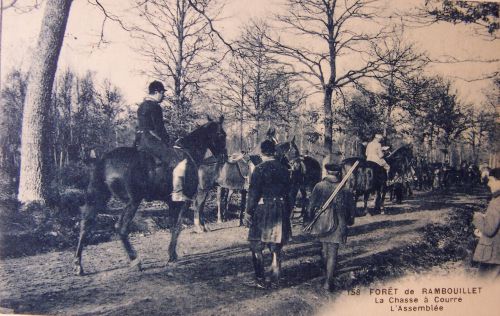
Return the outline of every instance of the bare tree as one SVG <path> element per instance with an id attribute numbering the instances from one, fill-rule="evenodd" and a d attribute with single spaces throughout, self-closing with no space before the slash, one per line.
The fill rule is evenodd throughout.
<path id="1" fill-rule="evenodd" d="M 402 32 L 395 31 L 392 36 L 382 39 L 374 51 L 380 60 L 382 64 L 379 70 L 380 74 L 378 81 L 383 90 L 378 95 L 378 101 L 384 111 L 384 123 L 383 130 L 386 137 L 388 133 L 388 129 L 392 129 L 400 125 L 405 124 L 404 120 L 394 118 L 393 115 L 395 109 L 404 109 L 406 99 L 405 86 L 409 79 L 417 74 L 421 73 L 426 65 L 428 64 L 429 60 L 424 54 L 417 52 L 415 45 L 406 43 L 403 39 Z"/>
<path id="2" fill-rule="evenodd" d="M 286 34 L 279 39 L 270 39 L 273 43 L 275 52 L 301 66 L 296 70 L 299 75 L 314 88 L 323 94 L 324 136 L 324 147 L 331 152 L 333 142 L 332 138 L 334 118 L 332 107 L 332 103 L 335 91 L 341 93 L 343 88 L 364 78 L 375 76 L 375 72 L 381 65 L 380 58 L 376 58 L 372 52 L 373 42 L 386 35 L 385 30 L 377 26 L 376 19 L 378 11 L 375 5 L 377 1 L 373 0 L 348 0 L 344 1 L 330 0 L 287 0 L 287 13 L 277 17 L 284 30 L 295 34 L 293 41 L 285 41 Z M 339 67 L 341 56 L 349 56 L 360 61 L 357 65 L 346 67 Z M 352 22 L 365 22 L 372 23 L 371 27 L 364 27 L 354 26 Z"/>
<path id="3" fill-rule="evenodd" d="M 45 139 L 46 121 L 51 102 L 51 95 L 58 59 L 62 45 L 72 0 L 48 0 L 46 6 L 41 28 L 31 67 L 30 67 L 26 99 L 24 107 L 21 143 L 21 167 L 18 199 L 22 202 L 40 201 L 45 203 L 48 178 L 48 172 L 47 168 L 49 156 L 46 150 L 47 139 Z"/>
<path id="4" fill-rule="evenodd" d="M 191 6 L 188 0 L 175 0 L 161 1 L 152 0 L 148 1 L 137 1 L 136 6 L 137 16 L 141 18 L 141 22 L 132 28 L 132 35 L 140 41 L 140 53 L 153 63 L 153 68 L 147 72 L 151 75 L 166 81 L 171 97 L 171 102 L 178 113 L 189 112 L 194 99 L 201 96 L 202 90 L 209 82 L 218 63 L 217 54 L 217 43 L 211 35 L 210 21 Z M 215 0 L 197 2 L 197 8 L 203 12 L 210 11 L 212 16 L 216 16 L 216 13 L 220 8 Z"/>
<path id="5" fill-rule="evenodd" d="M 244 150 L 244 127 L 246 119 L 250 116 L 248 111 L 249 103 L 248 92 L 247 90 L 250 84 L 250 78 L 248 74 L 249 71 L 248 66 L 243 59 L 237 56 L 233 56 L 229 61 L 226 68 L 220 71 L 220 85 L 217 90 L 217 94 L 216 98 L 219 104 L 223 105 L 223 110 L 226 122 L 230 122 L 234 121 L 238 122 L 239 128 L 239 146 L 240 150 Z"/>
<path id="6" fill-rule="evenodd" d="M 497 34 L 499 27 L 500 29 L 499 16 L 500 4 L 497 2 L 476 1 L 474 2 L 470 1 L 432 0 L 426 0 L 423 6 L 417 9 L 417 13 L 416 18 L 420 19 L 419 23 L 429 24 L 441 21 L 455 24 L 462 23 L 474 25 L 476 33 L 491 39 L 498 39 Z"/>

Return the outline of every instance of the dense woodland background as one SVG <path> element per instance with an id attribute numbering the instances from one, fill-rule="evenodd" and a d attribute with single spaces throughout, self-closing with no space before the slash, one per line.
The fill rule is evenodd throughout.
<path id="1" fill-rule="evenodd" d="M 384 12 L 376 7 L 376 1 L 364 0 L 341 1 L 287 0 L 288 10 L 271 21 L 253 20 L 242 28 L 236 41 L 228 42 L 211 23 L 224 13 L 223 3 L 216 1 L 168 0 L 164 1 L 134 1 L 134 10 L 121 17 L 96 1 L 88 1 L 104 13 L 108 23 L 118 23 L 133 35 L 137 48 L 152 65 L 143 71 L 166 84 L 169 96 L 163 104 L 166 127 L 173 139 L 183 136 L 205 120 L 206 114 L 225 115 L 229 152 L 250 151 L 258 145 L 269 127 L 275 126 L 280 142 L 295 137 L 301 151 L 319 159 L 337 147 L 346 157 L 359 155 L 362 143 L 370 140 L 374 132 L 382 132 L 386 137 L 386 142 L 394 149 L 404 143 L 413 143 L 415 154 L 433 162 L 450 161 L 451 165 L 458 166 L 464 161 L 495 166 L 498 151 L 500 80 L 497 61 L 491 61 L 491 70 L 478 79 L 491 82 L 483 104 L 467 104 L 459 98 L 456 88 L 456 80 L 431 74 L 428 67 L 435 61 L 416 45 L 405 40 L 404 28 L 407 23 L 468 23 L 488 41 L 497 41 L 498 17 L 498 3 L 477 3 L 441 1 L 424 1 L 421 7 L 394 23 L 384 23 Z M 120 90 L 109 80 L 99 81 L 92 72 L 81 75 L 70 69 L 47 69 L 54 72 L 54 82 L 40 86 L 49 92 L 49 102 L 41 102 L 43 121 L 38 134 L 43 140 L 40 152 L 45 186 L 57 187 L 64 183 L 76 187 L 84 185 L 88 161 L 118 146 L 131 146 L 134 140 L 137 104 L 128 104 Z M 19 69 L 8 69 L 8 74 L 1 87 L 1 150 L 0 165 L 3 176 L 4 193 L 15 196 L 18 190 L 22 157 L 23 115 L 27 115 L 27 98 L 29 87 L 37 85 L 36 76 Z M 11 1 L 2 10 L 21 8 L 24 1 Z M 344 64 L 346 55 L 356 57 L 359 63 Z M 368 21 L 372 27 L 359 28 L 354 27 L 361 20 Z M 46 11 L 59 2 L 47 0 Z M 302 45 L 297 38 L 304 39 L 316 45 Z M 42 30 L 39 45 L 48 37 Z M 79 12 L 71 12 L 66 18 L 74 18 Z"/>

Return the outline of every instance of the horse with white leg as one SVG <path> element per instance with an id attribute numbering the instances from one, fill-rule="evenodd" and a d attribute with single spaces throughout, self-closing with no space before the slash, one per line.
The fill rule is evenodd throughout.
<path id="1" fill-rule="evenodd" d="M 97 162 L 92 172 L 86 195 L 85 205 L 81 207 L 82 217 L 80 227 L 81 231 L 75 256 L 75 269 L 77 274 L 83 275 L 82 259 L 83 245 L 98 212 L 106 208 L 106 204 L 112 196 L 126 204 L 115 226 L 132 265 L 141 269 L 140 261 L 128 238 L 129 226 L 142 200 L 160 200 L 168 203 L 170 215 L 174 218 L 171 230 L 172 236 L 168 250 L 169 262 L 177 260 L 176 244 L 181 230 L 182 215 L 189 205 L 189 201 L 174 202 L 171 195 L 174 187 L 173 172 L 181 163 L 185 170 L 183 180 L 183 195 L 190 199 L 195 195 L 198 184 L 197 169 L 208 149 L 217 157 L 224 157 L 226 153 L 226 134 L 222 126 L 223 120 L 222 115 L 218 121 L 212 121 L 209 117 L 209 122 L 198 128 L 177 142 L 177 148 L 168 148 L 164 154 L 165 158 L 159 165 L 151 154 L 139 151 L 136 147 L 122 147 L 114 149 Z"/>

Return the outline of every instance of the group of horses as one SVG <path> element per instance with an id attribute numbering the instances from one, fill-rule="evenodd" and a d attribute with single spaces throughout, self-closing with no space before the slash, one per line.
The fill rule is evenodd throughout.
<path id="1" fill-rule="evenodd" d="M 483 171 L 475 164 L 464 162 L 457 168 L 453 167 L 447 163 L 429 163 L 423 158 L 413 159 L 412 166 L 414 170 L 414 177 L 415 187 L 419 190 L 429 190 L 438 189 L 445 190 L 450 188 L 453 186 L 458 186 L 468 190 L 472 189 L 478 184 L 484 181 Z"/>
<path id="2" fill-rule="evenodd" d="M 134 147 L 119 147 L 107 153 L 95 163 L 85 197 L 85 203 L 81 208 L 82 215 L 78 244 L 75 256 L 75 272 L 79 275 L 83 275 L 82 253 L 85 240 L 96 218 L 98 212 L 105 210 L 107 203 L 112 196 L 125 204 L 115 227 L 132 266 L 141 269 L 141 262 L 128 237 L 130 224 L 142 200 L 158 200 L 167 202 L 172 223 L 170 244 L 168 248 L 169 262 L 177 260 L 176 244 L 181 230 L 182 216 L 189 206 L 189 202 L 175 202 L 171 200 L 172 186 L 172 172 L 176 165 L 183 160 L 188 160 L 184 180 L 184 194 L 195 202 L 194 223 L 197 230 L 206 232 L 207 228 L 203 210 L 209 191 L 217 186 L 218 214 L 218 221 L 224 221 L 228 201 L 232 193 L 236 191 L 242 192 L 239 217 L 241 226 L 249 181 L 253 168 L 262 161 L 257 153 L 244 153 L 228 157 L 226 146 L 226 134 L 223 128 L 224 117 L 209 121 L 175 143 L 180 147 L 169 149 L 168 161 L 158 164 L 153 156 L 139 151 Z M 364 195 L 364 215 L 367 211 L 367 202 L 370 194 L 375 193 L 376 197 L 375 207 L 369 214 L 379 214 L 383 208 L 386 192 L 393 185 L 387 180 L 405 176 L 411 171 L 412 151 L 411 146 L 402 146 L 385 159 L 391 167 L 389 174 L 380 166 L 361 157 L 351 157 L 343 161 L 344 175 L 356 161 L 360 162 L 345 187 L 355 193 L 357 198 Z M 289 196 L 291 205 L 295 205 L 297 194 L 301 192 L 302 217 L 307 209 L 307 195 L 321 179 L 322 166 L 315 158 L 301 155 L 294 139 L 276 145 L 276 157 L 288 167 L 291 185 Z M 205 155 L 209 149 L 213 157 L 205 159 Z"/>

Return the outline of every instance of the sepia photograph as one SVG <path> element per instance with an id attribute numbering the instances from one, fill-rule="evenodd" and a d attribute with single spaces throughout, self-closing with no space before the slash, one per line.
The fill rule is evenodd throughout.
<path id="1" fill-rule="evenodd" d="M 500 1 L 416 0 L 0 0 L 0 315 L 315 315 L 322 316 L 395 315 L 497 315 L 500 309 Z"/>

